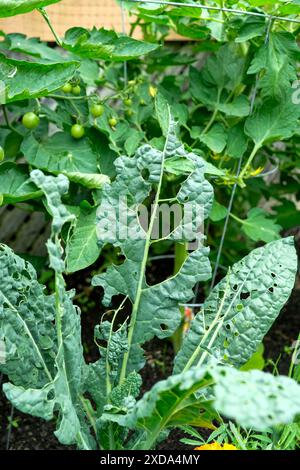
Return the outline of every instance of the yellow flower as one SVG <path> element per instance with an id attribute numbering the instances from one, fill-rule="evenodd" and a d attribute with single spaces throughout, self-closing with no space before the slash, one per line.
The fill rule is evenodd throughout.
<path id="1" fill-rule="evenodd" d="M 152 98 L 154 98 L 157 94 L 158 91 L 157 88 L 156 88 L 152 86 L 150 86 L 149 89 L 149 93 Z"/>
<path id="2" fill-rule="evenodd" d="M 212 444 L 206 444 L 199 447 L 196 447 L 194 450 L 234 450 L 238 450 L 234 445 L 230 444 L 226 444 L 226 443 L 222 445 L 217 442 L 213 442 Z"/>
<path id="3" fill-rule="evenodd" d="M 264 167 L 260 167 L 262 166 L 258 167 L 257 169 L 251 171 L 250 174 L 252 176 L 256 176 L 258 175 L 263 171 Z"/>
<path id="4" fill-rule="evenodd" d="M 235 448 L 235 446 L 231 444 L 226 444 L 226 442 L 223 446 L 223 449 L 221 450 L 238 450 L 236 446 Z"/>

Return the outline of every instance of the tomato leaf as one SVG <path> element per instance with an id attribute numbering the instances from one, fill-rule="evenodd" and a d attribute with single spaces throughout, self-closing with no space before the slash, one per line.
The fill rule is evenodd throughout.
<path id="1" fill-rule="evenodd" d="M 259 208 L 254 208 L 249 211 L 247 219 L 242 221 L 242 229 L 246 235 L 254 241 L 259 241 L 270 242 L 276 240 L 280 238 L 280 231 L 282 228 L 280 225 L 276 224 L 274 220 L 268 216 L 266 212 Z"/>
<path id="2" fill-rule="evenodd" d="M 158 45 L 136 40 L 128 36 L 119 35 L 112 30 L 98 29 L 87 30 L 83 28 L 79 28 L 75 27 L 67 31 L 63 43 L 64 48 L 78 55 L 83 57 L 97 60 L 124 61 L 137 58 L 155 50 L 159 47 Z"/>
<path id="3" fill-rule="evenodd" d="M 21 60 L 11 59 L 6 57 L 0 53 L 0 79 L 4 84 L 4 97 L 1 99 L 6 103 L 33 98 L 36 98 L 49 95 L 52 92 L 57 90 L 65 84 L 68 80 L 72 78 L 80 63 L 75 62 L 47 63 L 29 62 Z"/>
<path id="4" fill-rule="evenodd" d="M 7 162 L 0 165 L 0 192 L 4 198 L 4 204 L 19 202 L 31 199 L 39 198 L 42 194 L 40 190 L 36 187 L 30 179 L 26 165 L 22 165 L 9 162 Z"/>
<path id="5" fill-rule="evenodd" d="M 35 9 L 40 8 L 47 6 L 51 4 L 57 3 L 61 0 L 0 0 L 0 17 L 7 17 L 25 13 L 27 13 Z"/>

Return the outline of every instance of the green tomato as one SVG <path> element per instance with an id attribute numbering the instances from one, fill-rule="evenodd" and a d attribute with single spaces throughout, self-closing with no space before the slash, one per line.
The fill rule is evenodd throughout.
<path id="1" fill-rule="evenodd" d="M 4 150 L 0 145 L 0 162 L 2 162 L 4 160 L 5 154 Z"/>
<path id="2" fill-rule="evenodd" d="M 99 104 L 93 104 L 90 109 L 92 116 L 96 118 L 101 117 L 104 113 L 105 109 L 103 105 Z"/>
<path id="3" fill-rule="evenodd" d="M 75 85 L 77 86 L 72 87 L 72 94 L 76 96 L 79 96 L 81 92 L 81 87 L 79 85 Z"/>
<path id="4" fill-rule="evenodd" d="M 108 122 L 110 123 L 108 124 L 112 127 L 115 127 L 117 125 L 117 121 L 118 122 L 116 118 L 110 118 Z"/>
<path id="5" fill-rule="evenodd" d="M 40 120 L 38 116 L 33 112 L 28 112 L 23 116 L 22 121 L 23 125 L 28 129 L 32 130 L 36 128 L 39 124 Z"/>
<path id="6" fill-rule="evenodd" d="M 132 106 L 132 100 L 128 98 L 129 99 L 124 100 L 124 102 L 125 106 L 130 107 Z"/>
<path id="7" fill-rule="evenodd" d="M 71 93 L 73 88 L 71 84 L 72 83 L 67 83 L 62 87 L 61 91 L 62 89 L 62 92 L 67 93 Z"/>
<path id="8" fill-rule="evenodd" d="M 131 117 L 133 114 L 133 113 L 132 109 L 129 109 L 125 110 L 125 113 L 127 117 Z"/>
<path id="9" fill-rule="evenodd" d="M 76 124 L 72 126 L 71 130 L 71 134 L 73 138 L 77 139 L 81 139 L 85 134 L 85 130 L 83 126 L 79 124 Z"/>

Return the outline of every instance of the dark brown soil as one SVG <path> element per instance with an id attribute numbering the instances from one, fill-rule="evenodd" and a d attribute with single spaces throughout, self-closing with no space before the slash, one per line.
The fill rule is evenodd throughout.
<path id="1" fill-rule="evenodd" d="M 272 360 L 267 368 L 272 369 L 272 364 L 277 362 L 280 357 L 278 368 L 281 373 L 287 373 L 289 367 L 290 353 L 285 352 L 286 346 L 290 347 L 297 338 L 300 330 L 300 316 L 299 312 L 300 292 L 300 286 L 298 282 L 290 299 L 270 332 L 265 339 L 265 358 Z M 36 418 L 15 411 L 12 421 L 11 433 L 9 441 L 9 450 L 70 450 L 74 448 L 60 445 L 57 441 L 53 433 L 55 429 L 54 423 L 48 423 Z M 82 275 L 69 278 L 68 282 L 69 288 L 76 287 L 77 293 L 81 293 L 76 300 L 82 310 L 83 338 L 86 360 L 93 361 L 97 359 L 98 353 L 93 341 L 93 330 L 95 325 L 99 323 L 102 314 L 100 304 L 101 290 L 96 289 L 92 291 L 89 287 L 91 278 Z M 149 390 L 154 383 L 170 375 L 172 368 L 173 354 L 171 342 L 155 340 L 146 345 L 147 365 L 142 372 L 143 378 L 143 391 Z M 11 407 L 2 394 L 0 398 L 0 450 L 6 449 L 11 411 Z M 160 450 L 182 450 L 191 448 L 179 442 L 184 433 L 177 430 L 170 433 L 169 438 L 159 445 Z M 162 262 L 162 270 L 156 270 L 156 276 L 162 277 L 171 270 L 165 267 Z"/>

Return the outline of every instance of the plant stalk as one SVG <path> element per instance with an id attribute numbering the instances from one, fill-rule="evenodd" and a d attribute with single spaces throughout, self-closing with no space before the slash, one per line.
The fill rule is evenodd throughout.
<path id="1" fill-rule="evenodd" d="M 164 172 L 164 165 L 166 153 L 168 142 L 168 137 L 167 135 L 162 157 L 160 175 L 152 213 L 148 230 L 146 237 L 144 250 L 142 262 L 140 271 L 136 297 L 133 307 L 132 312 L 128 335 L 128 351 L 124 355 L 120 376 L 120 383 L 122 383 L 126 377 L 127 366 L 130 354 L 135 326 L 140 303 L 141 300 L 142 290 L 147 262 L 148 258 L 151 241 L 151 237 L 154 225 L 157 215 L 158 205 L 159 207 L 160 195 Z"/>

